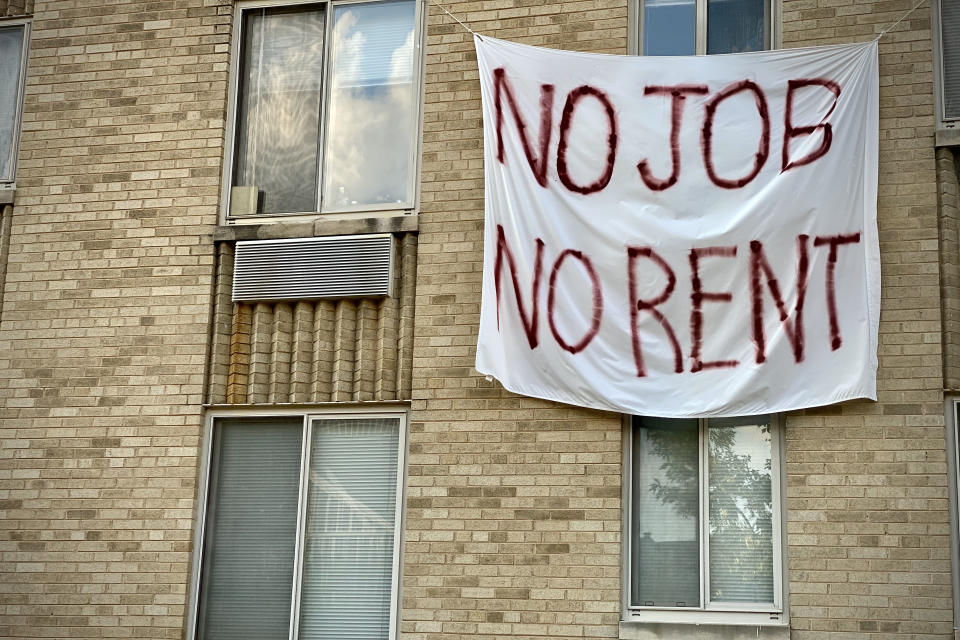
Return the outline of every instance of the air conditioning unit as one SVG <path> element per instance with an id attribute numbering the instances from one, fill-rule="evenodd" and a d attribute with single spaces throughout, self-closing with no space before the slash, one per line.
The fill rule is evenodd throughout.
<path id="1" fill-rule="evenodd" d="M 312 238 L 237 242 L 235 251 L 232 300 L 237 301 L 258 301 L 339 298 L 382 297 L 392 295 L 394 240 L 391 234 L 318 237 Z"/>

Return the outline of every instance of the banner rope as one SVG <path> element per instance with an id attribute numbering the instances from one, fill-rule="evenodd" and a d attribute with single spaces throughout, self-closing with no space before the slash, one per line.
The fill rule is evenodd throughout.
<path id="1" fill-rule="evenodd" d="M 431 1 L 461 26 L 473 35 L 481 39 L 482 41 L 482 37 L 477 34 L 460 20 L 450 12 L 442 5 L 436 0 Z"/>
<path id="2" fill-rule="evenodd" d="M 923 4 L 928 0 L 919 0 L 916 4 L 895 22 L 886 28 L 882 30 L 875 40 L 878 41 L 885 35 L 892 30 L 912 14 Z"/>

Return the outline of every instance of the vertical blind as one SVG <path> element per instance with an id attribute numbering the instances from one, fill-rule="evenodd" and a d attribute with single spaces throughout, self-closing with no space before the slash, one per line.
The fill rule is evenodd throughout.
<path id="1" fill-rule="evenodd" d="M 398 466 L 399 423 L 397 419 L 342 419 L 313 421 L 299 627 L 301 639 L 383 640 L 389 637 L 393 572 Z"/>
<path id="2" fill-rule="evenodd" d="M 300 495 L 303 424 L 302 417 L 219 420 L 215 423 L 197 625 L 197 640 L 288 640 L 295 596 L 294 575 Z M 299 639 L 387 640 L 390 632 L 394 576 L 400 432 L 400 418 L 392 418 L 318 419 L 312 420 L 302 545 L 302 567 L 299 579 Z"/>
<path id="3" fill-rule="evenodd" d="M 302 418 L 265 421 L 221 420 L 215 426 L 197 629 L 199 640 L 288 640 L 289 632 L 299 488 L 302 430 Z"/>

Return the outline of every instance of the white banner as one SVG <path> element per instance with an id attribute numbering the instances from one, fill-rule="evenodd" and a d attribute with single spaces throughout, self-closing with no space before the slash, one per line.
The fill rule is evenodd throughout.
<path id="1" fill-rule="evenodd" d="M 483 293 L 476 367 L 516 393 L 594 408 L 665 417 L 763 414 L 876 396 L 877 340 L 880 303 L 880 268 L 876 221 L 878 110 L 877 43 L 698 57 L 629 57 L 555 51 L 479 36 L 476 41 L 483 102 L 486 201 Z"/>

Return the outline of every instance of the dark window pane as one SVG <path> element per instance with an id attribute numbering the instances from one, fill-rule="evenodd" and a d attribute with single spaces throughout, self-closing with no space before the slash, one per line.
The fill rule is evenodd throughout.
<path id="1" fill-rule="evenodd" d="M 210 486 L 197 631 L 199 640 L 287 640 L 289 633 L 301 457 L 302 419 L 222 420 L 216 423 Z"/>
<path id="2" fill-rule="evenodd" d="M 764 50 L 769 48 L 769 30 L 768 0 L 708 0 L 707 17 L 707 54 L 717 54 Z"/>
<path id="3" fill-rule="evenodd" d="M 634 417 L 633 422 L 633 449 L 631 606 L 699 607 L 700 603 L 699 502 L 699 428 L 697 419 L 667 419 Z"/>
<path id="4" fill-rule="evenodd" d="M 322 6 L 311 5 L 306 7 L 249 10 L 243 13 L 243 46 L 239 87 L 234 186 L 255 187 L 259 193 L 258 213 L 313 212 L 317 210 L 319 122 L 321 105 L 324 39 L 324 11 Z"/>
<path id="5" fill-rule="evenodd" d="M 695 0 L 646 0 L 643 4 L 643 55 L 692 55 L 696 53 L 696 17 Z"/>

